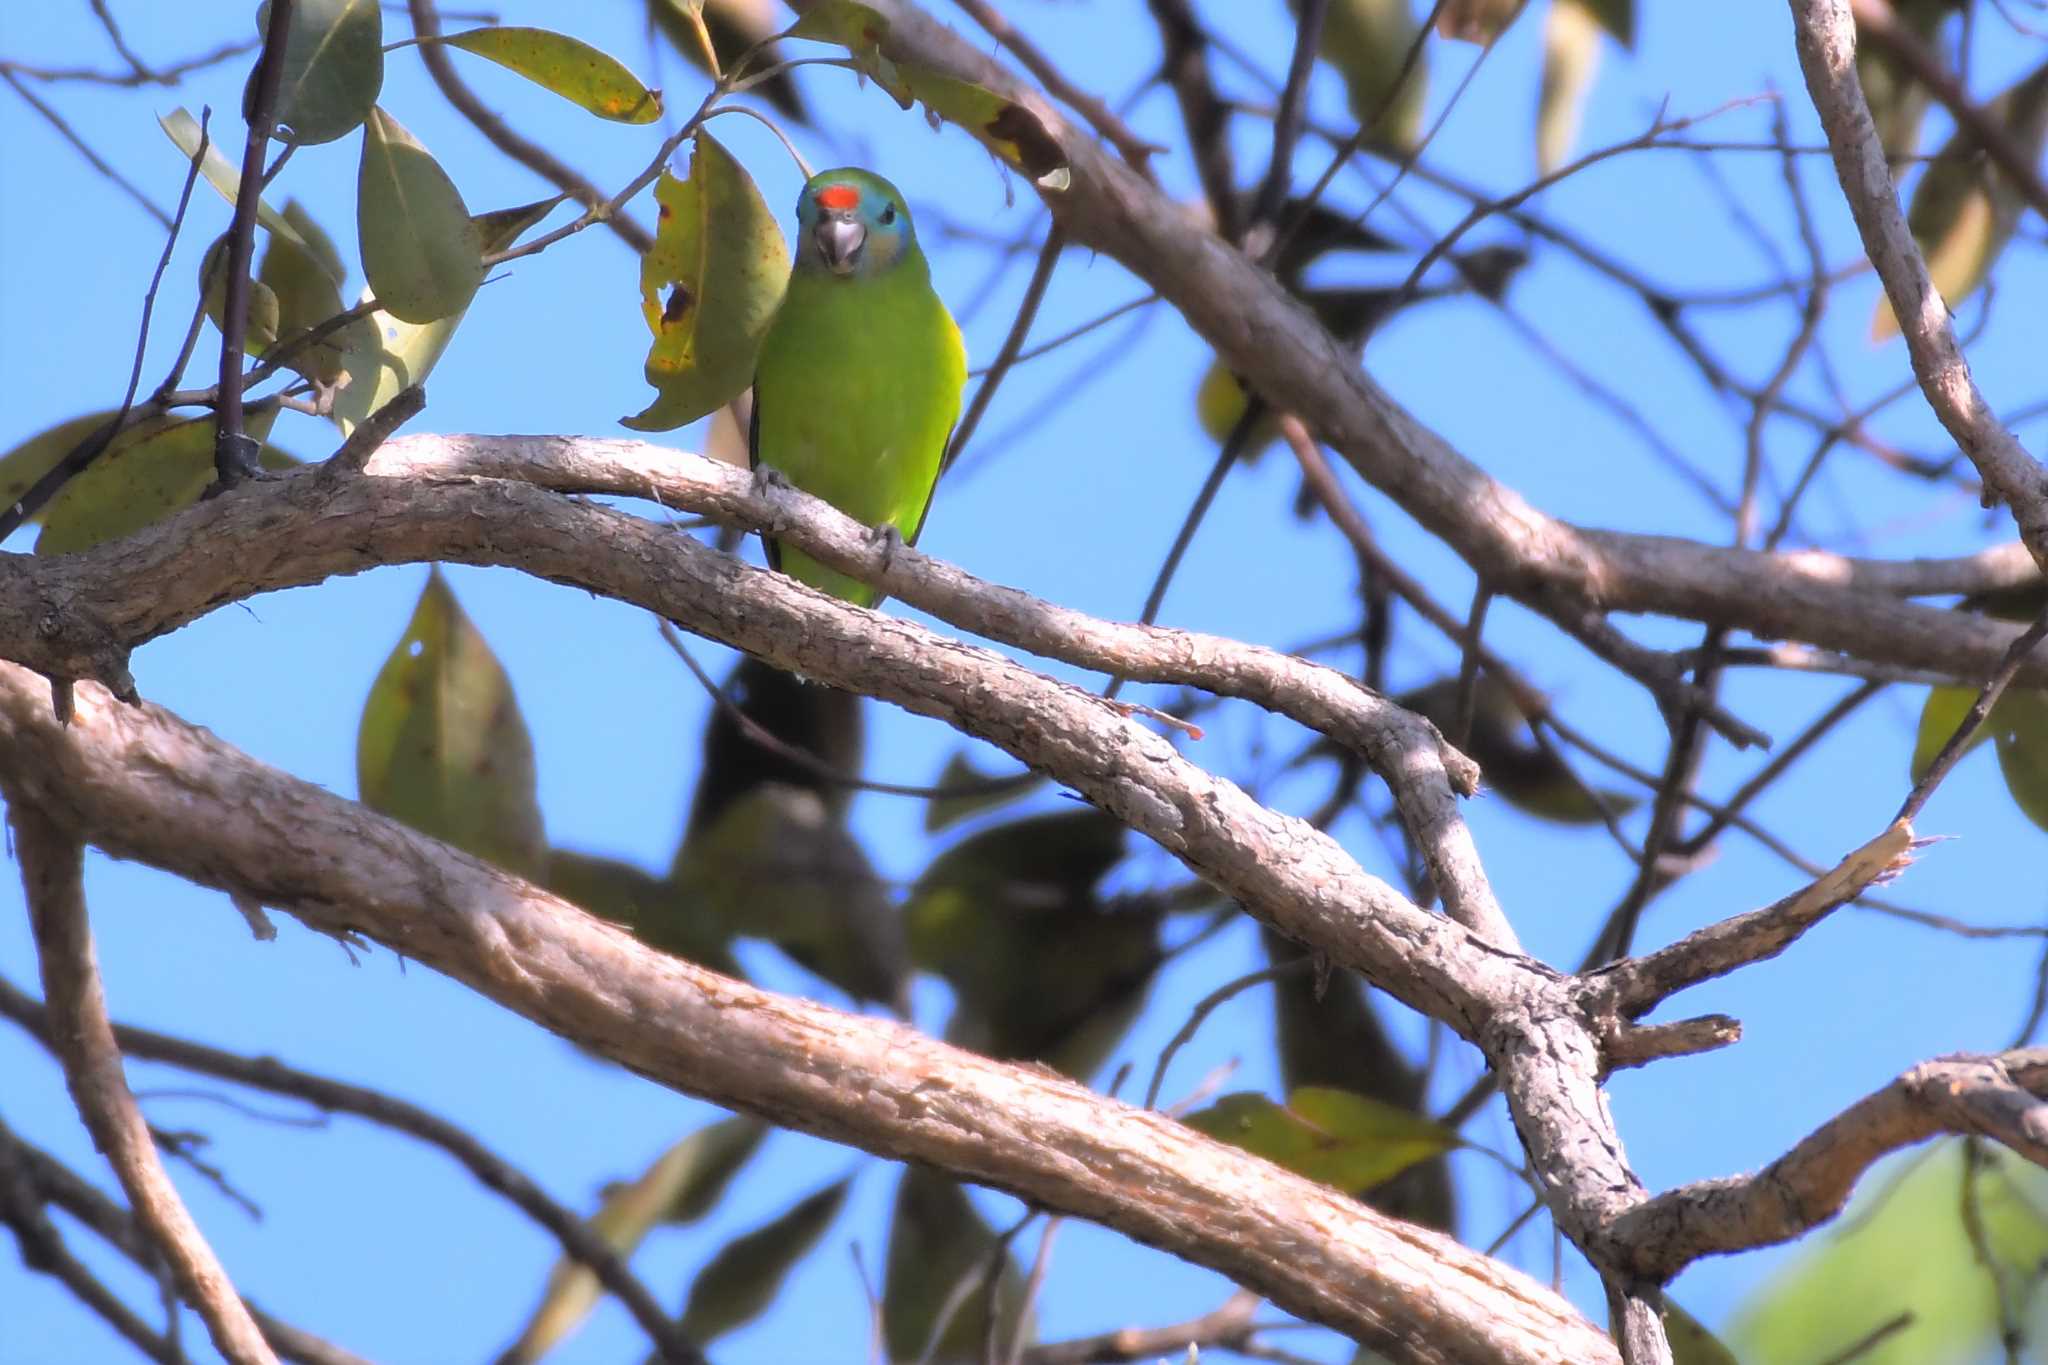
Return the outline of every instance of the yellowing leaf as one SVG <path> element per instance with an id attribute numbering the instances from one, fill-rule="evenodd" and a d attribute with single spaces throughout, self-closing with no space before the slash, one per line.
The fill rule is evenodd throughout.
<path id="1" fill-rule="evenodd" d="M 838 1215 L 850 1186 L 851 1179 L 843 1179 L 808 1196 L 766 1224 L 733 1240 L 718 1252 L 693 1283 L 680 1326 L 682 1334 L 696 1343 L 706 1343 L 751 1321 L 767 1309 L 791 1269 L 813 1248 Z"/>
<path id="2" fill-rule="evenodd" d="M 430 576 L 410 622 L 370 689 L 358 731 L 357 762 L 359 798 L 373 809 L 522 875 L 539 869 L 545 848 L 531 740 L 506 674 L 480 633 L 462 610 L 437 568 Z"/>
<path id="3" fill-rule="evenodd" d="M 35 552 L 46 555 L 74 552 L 131 533 L 197 500 L 214 476 L 214 421 L 210 416 L 192 419 L 156 418 L 137 425 L 117 438 L 84 472 L 66 484 L 45 509 Z M 266 437 L 277 414 L 275 406 L 248 412 L 244 430 L 259 441 Z"/>
<path id="4" fill-rule="evenodd" d="M 619 1255 L 628 1256 L 659 1221 L 691 1221 L 710 1208 L 765 1135 L 766 1126 L 754 1118 L 735 1116 L 701 1128 L 671 1147 L 638 1178 L 609 1192 L 587 1223 Z M 502 1365 L 530 1365 L 579 1327 L 602 1291 L 595 1274 L 581 1263 L 565 1256 L 551 1271 L 543 1297 L 518 1339 L 499 1359 Z"/>
<path id="5" fill-rule="evenodd" d="M 1917 784 L 1926 774 L 1938 754 L 1958 728 L 1978 695 L 1977 690 L 1955 687 L 1932 687 L 1922 707 L 1910 769 L 1911 780 Z M 1993 736 L 1996 728 L 1988 722 L 1997 720 L 1997 707 L 1971 739 L 1968 748 L 1973 749 Z"/>
<path id="6" fill-rule="evenodd" d="M 340 138 L 364 122 L 379 97 L 383 77 L 382 18 L 378 0 L 295 0 L 288 23 L 281 80 L 275 111 L 279 140 L 299 145 L 321 144 Z M 258 31 L 267 29 L 268 3 L 258 8 Z"/>
<path id="7" fill-rule="evenodd" d="M 1538 170 L 1542 174 L 1550 173 L 1565 161 L 1578 130 L 1584 105 L 1599 60 L 1599 22 L 1583 0 L 1552 0 L 1544 29 L 1544 61 L 1536 122 Z"/>
<path id="8" fill-rule="evenodd" d="M 1005 163 L 1022 172 L 1041 188 L 1058 193 L 1071 185 L 1071 169 L 1064 150 L 1037 115 L 1023 105 L 1010 100 L 985 87 L 905 64 L 899 68 L 915 99 L 924 104 L 932 117 L 952 123 L 971 133 Z"/>
<path id="9" fill-rule="evenodd" d="M 1427 53 L 1420 54 L 1398 89 L 1394 87 L 1419 31 L 1409 0 L 1331 0 L 1321 37 L 1319 54 L 1341 74 L 1347 86 L 1351 113 L 1361 122 L 1377 117 L 1370 130 L 1373 142 L 1400 149 L 1412 148 L 1418 135 L 1426 86 Z"/>
<path id="10" fill-rule="evenodd" d="M 201 161 L 201 174 L 230 205 L 235 203 L 239 193 L 240 172 L 221 150 L 218 141 L 210 138 Z M 189 161 L 201 144 L 202 130 L 198 121 L 182 106 L 159 118 L 159 125 Z M 305 245 L 290 222 L 259 197 L 257 212 L 258 222 L 273 234 L 290 237 Z"/>
<path id="11" fill-rule="evenodd" d="M 1384 1182 L 1411 1166 L 1460 1145 L 1455 1133 L 1408 1110 L 1341 1090 L 1308 1086 L 1296 1089 L 1285 1107 L 1251 1091 L 1225 1096 L 1210 1108 L 1184 1117 L 1188 1125 L 1306 1177 L 1354 1194 Z"/>
<path id="12" fill-rule="evenodd" d="M 780 230 L 750 177 L 714 138 L 698 132 L 688 180 L 679 180 L 665 170 L 656 185 L 659 219 L 654 247 L 641 259 L 642 308 L 654 338 L 644 375 L 659 393 L 650 407 L 622 423 L 635 430 L 668 430 L 699 419 L 736 397 L 751 381 L 760 344 L 780 302 L 788 277 L 787 248 Z"/>
<path id="13" fill-rule="evenodd" d="M 790 37 L 826 42 L 846 48 L 862 73 L 884 88 L 902 108 L 909 109 L 913 99 L 897 64 L 880 50 L 890 31 L 887 19 L 871 6 L 852 0 L 823 0 L 809 6 L 795 25 L 788 30 Z"/>
<path id="14" fill-rule="evenodd" d="M 646 124 L 661 118 L 661 94 L 648 88 L 624 65 L 606 53 L 573 37 L 538 28 L 497 25 L 448 36 L 441 41 L 499 64 L 604 119 L 631 124 Z"/>
<path id="15" fill-rule="evenodd" d="M 483 277 L 481 236 L 452 181 L 421 144 L 384 110 L 376 108 L 367 122 L 358 180 L 358 228 L 365 275 L 383 310 L 404 322 L 425 323 L 456 315 L 467 305 Z"/>

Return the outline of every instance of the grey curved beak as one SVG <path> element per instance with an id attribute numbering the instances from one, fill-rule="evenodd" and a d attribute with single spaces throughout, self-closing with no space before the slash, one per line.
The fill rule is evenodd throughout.
<path id="1" fill-rule="evenodd" d="M 833 273 L 843 275 L 850 274 L 867 235 L 865 228 L 856 218 L 833 214 L 821 218 L 814 230 L 814 240 L 823 261 Z"/>

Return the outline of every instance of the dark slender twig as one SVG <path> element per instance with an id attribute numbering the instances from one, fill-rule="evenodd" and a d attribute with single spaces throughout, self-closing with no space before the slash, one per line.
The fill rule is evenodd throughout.
<path id="1" fill-rule="evenodd" d="M 263 46 L 244 113 L 249 123 L 224 267 L 225 277 L 215 450 L 216 484 L 223 491 L 262 475 L 258 442 L 245 432 L 242 381 L 255 220 L 264 177 L 266 150 L 270 142 L 294 0 L 271 0 Z"/>
<path id="2" fill-rule="evenodd" d="M 1210 992 L 1192 1008 L 1188 1018 L 1162 1050 L 1147 1088 L 1143 1108 L 1154 1109 L 1167 1070 L 1180 1049 L 1190 1040 L 1213 1011 L 1247 989 L 1310 969 L 1317 962 L 1314 956 L 1306 955 L 1235 978 Z"/>
<path id="3" fill-rule="evenodd" d="M 942 471 L 953 464 L 967 447 L 1000 384 L 1017 360 L 1042 302 L 1065 242 L 1064 230 L 1056 222 L 1049 229 L 1017 313 L 996 358 L 956 426 L 942 465 Z"/>
<path id="4" fill-rule="evenodd" d="M 1101 100 L 1070 82 L 1051 60 L 1001 13 L 985 0 L 954 0 L 957 5 L 1018 59 L 1048 93 L 1074 109 L 1112 145 L 1137 172 L 1156 183 L 1150 164 L 1150 156 L 1165 149 L 1142 140 Z"/>
<path id="5" fill-rule="evenodd" d="M 15 70 L 0 63 L 0 77 L 63 138 L 68 142 L 95 171 L 125 193 L 161 224 L 170 227 L 170 216 L 138 187 L 97 153 L 52 106 L 41 99 L 18 79 Z"/>
<path id="6" fill-rule="evenodd" d="M 1234 163 L 1229 142 L 1229 107 L 1218 97 L 1209 73 L 1206 55 L 1208 41 L 1187 0 L 1148 0 L 1148 5 L 1163 40 L 1162 73 L 1173 90 L 1180 107 L 1192 157 L 1219 236 L 1228 243 L 1241 241 L 1243 228 L 1235 183 Z"/>
<path id="7" fill-rule="evenodd" d="M 1247 228 L 1247 234 L 1276 221 L 1290 182 L 1295 149 L 1302 130 L 1307 84 L 1313 69 L 1330 0 L 1298 0 L 1294 41 L 1286 83 L 1280 97 L 1273 125 L 1271 154 L 1268 169 L 1256 193 Z"/>
<path id="8" fill-rule="evenodd" d="M 1977 731 L 1986 721 L 2000 696 L 2026 658 L 2048 633 L 2048 611 L 2044 611 L 2009 647 L 1998 668 L 1984 686 L 1972 706 L 1909 794 L 1895 818 L 1900 821 L 1911 822 L 1963 755 Z"/>

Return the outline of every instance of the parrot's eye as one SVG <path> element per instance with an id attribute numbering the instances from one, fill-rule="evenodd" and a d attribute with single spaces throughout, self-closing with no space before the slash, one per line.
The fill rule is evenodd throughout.
<path id="1" fill-rule="evenodd" d="M 887 204 L 879 216 L 880 223 L 884 225 L 892 224 L 896 217 L 896 210 L 893 204 Z"/>

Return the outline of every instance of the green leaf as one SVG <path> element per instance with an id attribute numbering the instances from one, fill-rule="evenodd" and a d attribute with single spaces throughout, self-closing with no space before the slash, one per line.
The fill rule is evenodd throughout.
<path id="1" fill-rule="evenodd" d="M 932 863 L 914 887 L 905 915 L 913 962 L 947 978 L 958 1003 L 947 1032 L 950 1040 L 998 1059 L 1035 1059 L 1078 1078 L 1092 1074 L 1121 1037 L 1144 998 L 1161 958 L 1156 907 L 1107 907 L 1096 892 L 1101 880 L 1123 855 L 1124 829 L 1112 816 L 1088 807 L 1007 822 L 982 830 L 957 843 Z"/>
<path id="2" fill-rule="evenodd" d="M 407 323 L 381 310 L 343 330 L 342 363 L 350 382 L 337 393 L 330 415 L 344 435 L 403 390 L 424 382 L 443 354 L 464 314 L 460 313 L 422 324 Z M 473 220 L 485 251 L 507 250 L 522 232 L 545 217 L 565 196 L 557 196 L 535 203 L 479 215 Z"/>
<path id="3" fill-rule="evenodd" d="M 922 1166 L 906 1165 L 899 1184 L 890 1231 L 882 1309 L 888 1360 L 932 1360 L 938 1365 L 961 1365 L 982 1362 L 989 1297 L 981 1290 L 999 1242 L 956 1180 Z M 1023 1299 L 1023 1280 L 1013 1259 L 1005 1252 L 1001 1266 L 997 1339 L 1006 1343 L 1017 1338 L 1017 1313 Z M 952 1314 L 933 1351 L 926 1351 L 942 1312 L 965 1282 L 971 1289 Z"/>
<path id="4" fill-rule="evenodd" d="M 766 1134 L 766 1125 L 751 1117 L 735 1116 L 701 1128 L 674 1145 L 635 1180 L 609 1191 L 587 1225 L 621 1256 L 628 1256 L 658 1222 L 694 1220 L 711 1207 Z M 564 1256 L 551 1271 L 541 1301 L 517 1340 L 499 1359 L 501 1365 L 524 1365 L 537 1360 L 577 1328 L 598 1299 L 602 1289 L 594 1273 L 579 1262 Z"/>
<path id="5" fill-rule="evenodd" d="M 957 791 L 961 794 L 934 797 L 926 803 L 924 826 L 925 833 L 938 833 L 971 816 L 1012 802 L 1041 785 L 1044 780 L 1042 776 L 1027 774 L 1017 780 L 1010 780 L 1013 775 L 985 772 L 973 763 L 967 751 L 963 749 L 952 753 L 933 785 L 939 791 Z"/>
<path id="6" fill-rule="evenodd" d="M 825 42 L 846 48 L 862 73 L 882 87 L 906 110 L 913 102 L 908 86 L 895 62 L 880 50 L 889 33 L 888 20 L 873 7 L 853 0 L 822 0 L 811 5 L 788 32 L 790 37 Z"/>
<path id="7" fill-rule="evenodd" d="M 1922 707 L 1909 774 L 1916 785 L 1926 774 L 1938 754 L 1958 728 L 1977 698 L 1978 690 L 1956 687 L 1932 687 Z M 1965 753 L 1992 738 L 1997 729 L 1991 722 L 1996 720 L 1998 707 L 1994 706 L 1992 714 L 1971 739 Z"/>
<path id="8" fill-rule="evenodd" d="M 379 98 L 383 78 L 382 17 L 378 0 L 295 0 L 289 21 L 275 119 L 282 126 L 274 134 L 279 140 L 301 146 L 332 142 L 362 125 Z M 268 3 L 258 9 L 258 33 L 267 31 Z"/>
<path id="9" fill-rule="evenodd" d="M 714 1256 L 693 1283 L 680 1325 L 683 1335 L 698 1343 L 706 1343 L 752 1321 L 768 1308 L 792 1268 L 813 1248 L 837 1216 L 852 1182 L 849 1177 L 814 1192 L 768 1223 L 731 1241 Z"/>
<path id="10" fill-rule="evenodd" d="M 278 340 L 280 320 L 280 301 L 270 285 L 258 278 L 249 281 L 244 347 L 246 354 L 259 356 Z M 199 285 L 207 315 L 217 328 L 225 330 L 226 260 L 231 238 L 223 233 L 210 246 L 200 265 Z"/>
<path id="11" fill-rule="evenodd" d="M 1372 142 L 1403 150 L 1413 147 L 1418 136 L 1426 91 L 1427 51 L 1420 55 L 1397 90 L 1395 84 L 1420 30 L 1409 0 L 1331 0 L 1319 45 L 1319 55 L 1341 74 L 1347 86 L 1351 115 L 1361 123 L 1385 109 L 1371 129 Z"/>
<path id="12" fill-rule="evenodd" d="M 788 277 L 788 251 L 780 230 L 750 177 L 713 137 L 698 132 L 688 179 L 679 180 L 665 169 L 656 186 L 659 217 L 655 243 L 642 259 L 641 288 L 644 315 L 655 338 L 645 365 L 645 378 L 659 393 L 653 404 L 636 416 L 621 420 L 633 430 L 668 430 L 698 420 L 733 399 L 751 383 L 759 346 L 780 302 Z"/>
<path id="13" fill-rule="evenodd" d="M 483 278 L 481 235 L 453 182 L 422 146 L 382 108 L 375 108 L 367 122 L 358 181 L 358 231 L 365 275 L 382 308 L 401 321 L 425 323 L 461 313 Z"/>
<path id="14" fill-rule="evenodd" d="M 274 326 L 279 339 L 292 337 L 345 311 L 336 280 L 317 252 L 283 237 L 271 237 L 258 270 L 257 282 L 270 292 L 276 315 Z M 331 384 L 344 373 L 347 348 L 359 339 L 354 333 L 368 324 L 359 322 L 292 349 L 286 363 L 300 374 L 318 384 Z"/>
<path id="15" fill-rule="evenodd" d="M 436 569 L 430 575 L 411 620 L 369 691 L 359 729 L 357 759 L 359 797 L 371 808 L 523 876 L 539 869 L 545 848 L 531 739 L 505 672 Z"/>
<path id="16" fill-rule="evenodd" d="M 646 945 L 729 976 L 744 976 L 728 949 L 732 935 L 675 885 L 627 862 L 556 848 L 548 854 L 544 883 L 549 891 L 628 929 Z"/>
<path id="17" fill-rule="evenodd" d="M 544 29 L 512 26 L 493 26 L 444 37 L 439 41 L 495 62 L 604 119 L 630 124 L 646 124 L 660 119 L 662 112 L 661 94 L 646 87 L 627 67 L 603 51 L 572 37 Z"/>
<path id="18" fill-rule="evenodd" d="M 1624 47 L 1632 49 L 1635 43 L 1636 17 L 1634 0 L 1575 0 Z"/>
<path id="19" fill-rule="evenodd" d="M 771 41 L 782 26 L 772 0 L 707 0 L 701 14 L 722 69 L 728 69 L 748 51 L 762 44 L 755 70 L 770 68 L 783 60 L 777 45 Z M 682 0 L 648 0 L 648 12 L 653 23 L 682 57 L 709 75 L 701 45 L 686 11 L 693 7 Z M 750 88 L 749 93 L 765 99 L 784 116 L 802 125 L 813 122 L 790 74 L 786 71 Z"/>
<path id="20" fill-rule="evenodd" d="M 879 1001 L 903 1012 L 908 973 L 900 914 L 860 845 L 817 793 L 774 782 L 756 787 L 685 842 L 672 883 L 681 897 L 674 903 L 683 913 L 702 916 L 717 932 L 769 940 L 802 965 L 858 999 Z"/>
<path id="21" fill-rule="evenodd" d="M 1701 1323 L 1666 1294 L 1663 1301 L 1662 1317 L 1671 1349 L 1674 1365 L 1741 1365 L 1734 1353 Z"/>
<path id="22" fill-rule="evenodd" d="M 1525 0 L 1450 0 L 1436 10 L 1438 35 L 1448 39 L 1490 45 L 1509 27 L 1524 7 Z"/>
<path id="23" fill-rule="evenodd" d="M 1794 1263 L 1775 1272 L 1722 1334 L 1739 1359 L 1762 1362 L 1827 1361 L 1902 1314 L 1911 1314 L 1911 1322 L 1856 1358 L 1858 1365 L 1923 1365 L 1970 1360 L 1998 1346 L 2000 1324 L 1996 1275 L 2010 1285 L 2031 1284 L 2048 1250 L 2048 1222 L 2040 1212 L 2048 1187 L 2045 1173 L 2000 1150 L 1979 1146 L 1973 1164 L 1963 1141 L 1951 1140 L 1893 1163 L 1835 1224 L 1835 1232 L 1814 1237 Z M 1965 1198 L 1973 1199 L 1991 1265 L 1980 1263 L 1966 1218 Z"/>
<path id="24" fill-rule="evenodd" d="M 51 469 L 91 434 L 116 415 L 111 409 L 77 417 L 55 425 L 22 442 L 0 457 L 0 507 L 12 507 Z M 115 436 L 111 444 L 132 443 L 139 438 L 143 427 L 137 426 Z M 156 419 L 153 430 L 161 430 L 171 419 Z M 40 522 L 39 512 L 32 520 Z"/>
<path id="25" fill-rule="evenodd" d="M 1536 120 L 1537 161 L 1540 174 L 1548 174 L 1564 162 L 1576 137 L 1587 94 L 1598 66 L 1600 21 L 1585 0 L 1552 0 L 1543 34 L 1544 59 Z"/>
<path id="26" fill-rule="evenodd" d="M 2030 689 L 2010 689 L 2000 698 L 1990 719 L 1997 722 L 1996 747 L 2008 790 L 2021 812 L 2041 829 L 2048 830 L 2048 693 Z"/>
<path id="27" fill-rule="evenodd" d="M 215 421 L 209 416 L 195 419 L 156 418 L 140 423 L 116 439 L 84 472 L 68 482 L 46 507 L 35 552 L 48 556 L 81 550 L 129 534 L 195 502 L 214 477 Z M 259 441 L 265 438 L 277 414 L 275 406 L 248 412 L 244 430 Z"/>
<path id="28" fill-rule="evenodd" d="M 1414 1165 L 1461 1144 L 1455 1133 L 1406 1109 L 1341 1090 L 1319 1087 L 1296 1088 L 1285 1107 L 1251 1091 L 1224 1096 L 1213 1107 L 1184 1117 L 1187 1125 L 1309 1178 L 1353 1194 L 1372 1188 Z"/>
<path id="29" fill-rule="evenodd" d="M 209 140 L 200 167 L 202 175 L 231 206 L 235 203 L 239 194 L 240 171 L 221 151 L 217 141 Z M 198 121 L 182 106 L 159 118 L 159 125 L 189 161 L 200 146 L 202 130 Z M 287 218 L 273 209 L 258 196 L 257 221 L 273 234 L 292 238 L 303 246 L 304 242 Z"/>
<path id="30" fill-rule="evenodd" d="M 295 198 L 286 201 L 282 214 L 283 219 L 295 230 L 300 243 L 326 274 L 338 291 L 346 284 L 348 271 L 339 250 L 331 235 L 314 220 L 310 212 Z"/>

